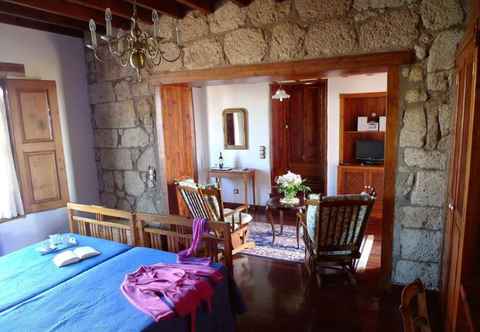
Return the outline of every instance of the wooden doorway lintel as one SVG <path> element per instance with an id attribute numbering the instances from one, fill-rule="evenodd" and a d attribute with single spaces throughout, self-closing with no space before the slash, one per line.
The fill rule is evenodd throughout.
<path id="1" fill-rule="evenodd" d="M 331 58 L 325 59 L 313 59 L 279 63 L 233 66 L 196 70 L 158 73 L 153 76 L 151 80 L 155 86 L 183 83 L 192 85 L 227 84 L 234 82 L 247 82 L 253 79 L 265 78 L 271 81 L 286 79 L 316 78 L 327 78 L 331 76 L 386 72 L 388 77 L 387 95 L 387 132 L 385 142 L 385 175 L 384 190 L 382 245 L 381 267 L 382 271 L 381 275 L 382 287 L 390 288 L 393 263 L 393 241 L 396 173 L 398 146 L 398 136 L 400 121 L 399 113 L 400 97 L 400 66 L 414 63 L 415 57 L 412 51 L 393 52 Z"/>

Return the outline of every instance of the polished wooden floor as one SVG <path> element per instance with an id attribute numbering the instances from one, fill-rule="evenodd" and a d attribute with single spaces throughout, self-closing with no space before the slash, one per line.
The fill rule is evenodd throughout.
<path id="1" fill-rule="evenodd" d="M 341 275 L 324 277 L 324 285 L 320 288 L 308 283 L 308 279 L 302 264 L 291 263 L 244 255 L 238 255 L 234 262 L 234 274 L 237 283 L 242 292 L 249 311 L 238 318 L 238 329 L 243 332 L 268 331 L 385 331 L 391 332 L 402 331 L 398 307 L 400 295 L 397 288 L 389 293 L 378 290 L 378 281 L 380 265 L 381 242 L 379 222 L 368 225 L 367 233 L 375 235 L 375 242 L 366 269 L 357 275 L 358 285 L 355 287 L 348 284 L 346 278 Z M 255 221 L 266 221 L 263 215 L 257 214 Z"/>

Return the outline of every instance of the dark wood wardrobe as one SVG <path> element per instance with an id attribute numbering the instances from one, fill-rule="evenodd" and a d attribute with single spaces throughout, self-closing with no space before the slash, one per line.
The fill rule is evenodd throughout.
<path id="1" fill-rule="evenodd" d="M 281 86 L 291 97 L 282 101 L 278 100 L 272 100 L 271 114 L 272 124 L 272 168 L 271 175 L 272 185 L 275 185 L 275 178 L 285 173 L 289 170 L 302 176 L 314 193 L 326 194 L 327 160 L 327 80 L 320 80 L 314 83 L 306 84 L 289 84 Z M 280 86 L 276 84 L 271 84 L 272 97 Z"/>
<path id="2" fill-rule="evenodd" d="M 457 51 L 456 72 L 457 107 L 454 124 L 455 129 L 450 168 L 450 173 L 448 197 L 447 222 L 445 226 L 445 237 L 442 269 L 442 299 L 444 318 L 444 328 L 445 332 L 456 331 L 480 331 L 480 325 L 480 178 L 477 173 L 480 169 L 480 82 L 479 65 L 480 23 L 478 16 L 478 3 L 475 2 L 477 16 L 473 16 L 464 38 Z"/>

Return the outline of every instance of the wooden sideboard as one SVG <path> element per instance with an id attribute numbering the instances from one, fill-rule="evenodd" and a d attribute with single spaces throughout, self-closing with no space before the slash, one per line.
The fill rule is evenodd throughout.
<path id="1" fill-rule="evenodd" d="M 374 165 L 338 165 L 337 186 L 337 190 L 338 194 L 357 194 L 363 191 L 366 186 L 372 186 L 377 191 L 377 198 L 373 208 L 371 216 L 380 219 L 383 217 L 383 200 L 384 178 L 384 169 L 383 165 L 378 166 Z"/>
<path id="2" fill-rule="evenodd" d="M 228 170 L 216 169 L 210 169 L 208 172 L 208 178 L 215 177 L 218 187 L 221 188 L 221 178 L 242 179 L 244 186 L 244 204 L 249 206 L 248 199 L 248 185 L 250 181 L 252 185 L 253 205 L 255 206 L 256 202 L 255 195 L 255 169 L 232 169 Z"/>

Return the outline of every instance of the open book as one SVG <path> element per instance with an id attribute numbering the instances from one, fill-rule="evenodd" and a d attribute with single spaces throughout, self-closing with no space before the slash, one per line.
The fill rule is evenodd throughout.
<path id="1" fill-rule="evenodd" d="M 56 266 L 60 267 L 75 263 L 82 260 L 86 259 L 90 257 L 96 256 L 100 254 L 100 252 L 93 248 L 88 246 L 80 247 L 71 250 L 67 250 L 62 252 L 58 254 L 53 258 L 53 262 L 54 262 Z"/>

